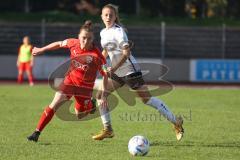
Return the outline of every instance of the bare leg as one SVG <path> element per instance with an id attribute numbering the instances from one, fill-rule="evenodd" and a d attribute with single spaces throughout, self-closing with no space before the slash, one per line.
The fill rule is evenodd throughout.
<path id="1" fill-rule="evenodd" d="M 172 123 L 175 125 L 176 123 L 176 119 L 175 115 L 171 112 L 167 105 L 161 100 L 155 97 L 152 97 L 150 91 L 149 93 L 148 87 L 144 85 L 145 86 L 143 86 L 137 90 L 137 92 L 138 96 L 142 99 L 143 103 L 144 103 L 156 109 L 167 119 Z"/>
<path id="2" fill-rule="evenodd" d="M 99 106 L 99 110 L 100 112 L 101 118 L 104 128 L 102 132 L 98 134 L 93 136 L 92 138 L 95 140 L 101 140 L 105 138 L 112 138 L 114 136 L 111 124 L 111 120 L 109 111 L 108 107 Z M 111 92 L 115 91 L 117 89 L 122 86 L 120 84 L 113 80 L 109 79 L 107 88 L 108 94 L 107 96 L 109 96 Z M 98 91 L 97 94 L 97 99 L 99 100 L 101 98 L 102 90 L 102 86 L 100 86 Z"/>
<path id="3" fill-rule="evenodd" d="M 111 121 L 109 111 L 109 109 L 101 106 L 99 106 L 99 110 L 101 115 L 102 122 L 105 129 L 107 129 L 112 130 L 111 125 Z M 107 96 L 109 96 L 112 92 L 116 90 L 120 87 L 121 87 L 121 85 L 115 81 L 111 79 L 109 79 L 108 82 L 107 88 L 106 90 L 108 91 Z M 101 85 L 99 88 L 99 89 L 97 93 L 97 100 L 101 99 L 102 90 L 103 86 Z"/>
<path id="4" fill-rule="evenodd" d="M 22 83 L 23 79 L 23 72 L 24 71 L 20 70 L 18 72 L 18 81 L 16 82 L 21 83 Z"/>
<path id="5" fill-rule="evenodd" d="M 54 98 L 51 103 L 50 102 L 49 108 L 54 109 L 54 111 L 58 111 L 57 110 L 61 105 L 60 104 L 64 101 L 68 100 L 67 96 L 61 92 L 59 90 L 57 93 L 56 91 Z"/>
<path id="6" fill-rule="evenodd" d="M 181 116 L 178 116 L 178 117 L 174 115 L 163 101 L 155 97 L 152 97 L 147 87 L 148 86 L 143 86 L 137 90 L 137 93 L 141 98 L 143 102 L 144 103 L 158 110 L 165 118 L 171 122 L 174 126 L 175 131 L 177 140 L 180 141 L 182 138 L 184 133 L 183 124 L 183 120 Z"/>
<path id="7" fill-rule="evenodd" d="M 40 134 L 42 131 L 51 120 L 54 115 L 55 111 L 60 107 L 62 102 L 67 99 L 66 95 L 60 92 L 56 92 L 55 96 L 53 100 L 50 105 L 46 107 L 41 116 L 35 131 L 28 137 L 26 138 L 30 141 L 34 141 L 37 142 Z"/>
<path id="8" fill-rule="evenodd" d="M 34 83 L 33 82 L 33 77 L 32 70 L 28 70 L 26 71 L 28 78 L 30 87 L 31 85 L 32 87 Z"/>

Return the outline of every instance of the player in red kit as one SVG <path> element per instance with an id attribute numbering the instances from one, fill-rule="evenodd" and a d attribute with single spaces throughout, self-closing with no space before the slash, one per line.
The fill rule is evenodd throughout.
<path id="1" fill-rule="evenodd" d="M 62 106 L 60 105 L 74 96 L 75 100 L 75 112 L 78 118 L 80 119 L 86 116 L 92 109 L 92 104 L 91 100 L 94 83 L 96 79 L 97 73 L 99 71 L 103 77 L 103 86 L 106 86 L 107 81 L 107 76 L 102 69 L 103 65 L 106 64 L 106 61 L 97 47 L 93 43 L 93 29 L 91 21 L 86 21 L 84 25 L 81 27 L 78 39 L 67 39 L 63 41 L 54 42 L 44 47 L 40 48 L 34 47 L 32 54 L 37 55 L 50 50 L 54 50 L 62 48 L 68 48 L 71 53 L 71 63 L 69 68 L 62 83 L 59 88 L 59 91 L 57 91 L 53 100 L 45 109 L 39 121 L 35 131 L 27 138 L 29 141 L 33 141 L 37 142 L 40 134 L 46 125 L 49 123 L 57 109 Z M 98 103 L 103 105 L 107 105 L 107 101 L 103 93 L 101 99 L 99 99 Z M 105 87 L 103 90 L 105 91 Z"/>

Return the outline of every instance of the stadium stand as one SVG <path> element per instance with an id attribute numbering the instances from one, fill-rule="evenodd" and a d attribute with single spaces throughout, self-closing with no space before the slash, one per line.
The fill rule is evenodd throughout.
<path id="1" fill-rule="evenodd" d="M 225 38 L 221 27 L 179 27 L 167 26 L 165 32 L 165 58 L 185 58 L 189 59 L 194 58 L 227 58 L 229 59 L 240 58 L 240 28 L 231 28 L 227 27 L 225 31 Z M 67 24 L 63 23 L 53 24 L 46 24 L 44 28 L 44 35 L 43 32 L 41 23 L 32 23 L 28 24 L 24 23 L 2 23 L 0 26 L 0 55 L 13 55 L 17 53 L 17 48 L 21 42 L 23 36 L 28 35 L 30 36 L 34 45 L 40 46 L 44 43 L 45 44 L 59 40 L 63 40 L 68 37 L 73 37 L 78 33 L 80 24 Z M 134 42 L 133 52 L 136 57 L 161 58 L 161 26 L 138 27 L 128 27 L 127 30 L 130 40 Z M 101 28 L 101 25 L 97 25 L 95 35 L 96 42 L 99 42 L 99 32 Z M 64 55 L 64 51 L 58 51 L 59 54 Z M 55 55 L 53 53 L 46 55 Z"/>

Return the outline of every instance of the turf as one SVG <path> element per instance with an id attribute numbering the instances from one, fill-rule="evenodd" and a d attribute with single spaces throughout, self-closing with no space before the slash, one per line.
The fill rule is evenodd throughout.
<path id="1" fill-rule="evenodd" d="M 51 122 L 45 129 L 40 138 L 38 143 L 29 142 L 25 139 L 34 129 L 44 108 L 53 98 L 54 92 L 48 85 L 38 85 L 31 87 L 24 85 L 20 86 L 14 85 L 0 85 L 0 159 L 10 160 L 11 159 L 17 160 L 36 159 L 76 159 L 93 160 L 102 159 L 109 160 L 117 159 L 121 160 L 130 159 L 159 159 L 163 160 L 176 159 L 180 160 L 197 159 L 239 159 L 240 155 L 240 110 L 239 106 L 240 102 L 240 90 L 228 89 L 210 89 L 176 88 L 161 97 L 170 107 L 173 112 L 184 116 L 185 122 L 184 126 L 186 134 L 184 138 L 181 142 L 177 142 L 171 125 L 157 114 L 153 109 L 142 104 L 137 100 L 136 106 L 129 106 L 120 99 L 119 104 L 112 112 L 112 118 L 115 134 L 114 138 L 101 141 L 93 141 L 90 135 L 97 132 L 102 128 L 100 118 L 96 118 L 88 121 L 73 122 L 63 121 L 56 117 Z M 131 137 L 138 134 L 145 135 L 151 142 L 150 151 L 146 157 L 133 157 L 129 155 L 127 147 L 128 141 Z"/>

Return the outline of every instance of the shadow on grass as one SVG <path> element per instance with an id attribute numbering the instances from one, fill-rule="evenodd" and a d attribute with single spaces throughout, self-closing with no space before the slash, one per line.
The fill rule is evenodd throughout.
<path id="1" fill-rule="evenodd" d="M 237 142 L 221 143 L 203 143 L 191 141 L 185 141 L 178 143 L 180 142 L 173 141 L 163 142 L 157 141 L 155 141 L 151 143 L 150 146 L 160 146 L 167 147 L 171 146 L 176 147 L 203 147 L 216 148 L 220 147 L 225 148 L 239 148 L 240 150 L 240 142 L 235 141 Z"/>
<path id="2" fill-rule="evenodd" d="M 52 143 L 48 142 L 39 142 L 36 144 L 40 145 L 49 146 L 47 145 L 52 145 Z M 62 143 L 62 145 L 63 145 L 63 144 Z"/>
<path id="3" fill-rule="evenodd" d="M 54 143 L 50 142 L 38 142 L 35 144 L 45 146 L 70 146 L 73 144 L 67 143 L 56 143 L 52 142 Z M 35 143 L 35 142 L 34 141 L 34 143 Z"/>

